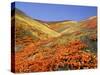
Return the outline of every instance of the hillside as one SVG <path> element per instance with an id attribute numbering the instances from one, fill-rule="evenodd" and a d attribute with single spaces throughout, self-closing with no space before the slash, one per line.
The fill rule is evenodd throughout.
<path id="1" fill-rule="evenodd" d="M 57 32 L 48 28 L 48 27 L 40 23 L 39 21 L 36 21 L 37 20 L 31 19 L 30 17 L 28 17 L 24 14 L 18 10 L 16 10 L 16 12 L 15 12 L 15 19 L 16 19 L 15 24 L 16 24 L 16 29 L 18 29 L 18 28 L 23 28 L 24 31 L 26 29 L 26 30 L 29 30 L 30 33 L 32 34 L 33 36 L 36 36 L 37 38 L 40 38 L 40 39 L 47 39 L 47 38 L 57 37 L 57 36 L 60 36 L 60 34 Z M 24 27 L 24 28 L 23 27 Z M 47 32 L 46 32 L 47 31 Z"/>
<path id="2" fill-rule="evenodd" d="M 15 72 L 42 72 L 51 71 L 70 70 L 89 69 L 93 68 L 97 68 L 97 17 L 92 16 L 92 17 L 89 18 L 78 22 L 79 21 L 73 21 L 69 20 L 52 22 L 48 22 L 35 19 L 31 18 L 21 11 L 17 9 L 16 9 L 15 13 L 15 17 L 13 13 L 12 16 L 12 28 L 14 25 L 14 19 L 15 21 L 15 61 Z"/>

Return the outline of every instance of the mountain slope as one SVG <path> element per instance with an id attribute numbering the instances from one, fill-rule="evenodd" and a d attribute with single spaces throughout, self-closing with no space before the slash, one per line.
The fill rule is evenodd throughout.
<path id="1" fill-rule="evenodd" d="M 72 26 L 77 24 L 77 22 L 75 21 L 69 21 L 65 20 L 67 21 L 63 21 L 53 22 L 49 22 L 48 24 L 50 28 L 58 32 L 61 32 L 66 29 L 72 27 Z"/>
<path id="2" fill-rule="evenodd" d="M 17 13 L 18 11 L 18 9 L 16 13 L 15 12 L 16 26 L 19 25 L 23 26 L 26 25 L 26 28 L 30 30 L 32 34 L 33 35 L 41 39 L 45 39 L 55 37 L 57 37 L 61 35 L 57 32 L 53 30 L 42 24 L 38 21 L 34 20 L 29 17 L 28 18 L 25 14 L 25 17 L 23 13 L 22 12 L 23 15 L 20 14 L 22 13 Z M 22 24 L 23 23 L 25 24 Z"/>
<path id="3" fill-rule="evenodd" d="M 87 19 L 88 20 L 80 21 L 80 22 L 83 27 L 87 29 L 96 29 L 97 25 L 97 17 L 95 16 L 93 16 Z"/>

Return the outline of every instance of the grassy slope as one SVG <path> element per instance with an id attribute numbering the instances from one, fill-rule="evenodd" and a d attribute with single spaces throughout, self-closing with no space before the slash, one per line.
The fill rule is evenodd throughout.
<path id="1" fill-rule="evenodd" d="M 92 41 L 89 37 L 94 34 L 97 34 L 96 22 L 94 21 L 98 20 L 94 17 L 92 18 L 90 18 L 84 21 L 79 22 L 69 21 L 62 22 L 50 23 L 52 24 L 49 23 L 50 28 L 55 28 L 53 29 L 61 33 L 63 35 L 59 37 L 49 44 L 47 45 L 52 45 L 50 46 L 57 44 L 64 44 L 69 42 L 70 41 L 77 39 L 79 39 L 86 43 L 89 47 L 89 49 L 93 50 L 97 50 L 97 47 L 96 42 L 98 41 Z M 58 30 L 63 29 L 60 31 Z"/>
<path id="2" fill-rule="evenodd" d="M 32 19 L 25 16 L 24 16 L 17 14 L 16 14 L 15 18 L 17 19 L 15 20 L 23 21 L 20 23 L 19 21 L 20 25 L 22 22 L 24 22 L 28 25 L 26 26 L 29 27 L 34 30 L 36 30 L 36 32 L 33 31 L 32 34 L 40 38 L 43 37 L 41 38 L 44 39 L 53 37 L 57 37 L 61 35 L 57 32 L 51 29 L 37 21 Z M 40 33 L 40 34 L 39 35 L 39 33 Z M 40 36 L 41 34 L 41 37 Z M 44 36 L 42 36 L 42 35 L 43 35 Z"/>
<path id="3" fill-rule="evenodd" d="M 72 40 L 79 39 L 80 39 L 86 42 L 87 43 L 93 45 L 90 43 L 92 43 L 90 39 L 89 41 L 88 35 L 89 36 L 92 34 L 96 33 L 96 28 L 93 30 L 89 29 L 83 26 L 87 26 L 87 22 L 88 24 L 92 22 L 91 21 L 95 20 L 95 18 L 90 18 L 84 21 L 78 22 L 74 21 L 70 21 L 69 19 L 69 21 L 65 21 L 51 22 L 45 22 L 33 19 L 30 19 L 32 18 L 26 16 L 21 13 L 17 13 L 15 17 L 18 22 L 17 22 L 18 24 L 16 25 L 20 25 L 24 26 L 24 30 L 25 28 L 27 29 L 28 27 L 28 32 L 29 30 L 31 34 L 36 37 L 43 40 L 49 40 L 48 38 L 56 37 L 56 39 L 54 39 L 50 42 L 47 42 L 49 43 L 44 45 L 50 47 L 48 46 L 52 46 L 58 44 L 63 44 L 67 43 Z M 21 14 L 22 14 L 23 15 L 19 15 Z M 78 35 L 77 33 L 78 31 Z M 88 40 L 86 40 L 87 38 Z"/>

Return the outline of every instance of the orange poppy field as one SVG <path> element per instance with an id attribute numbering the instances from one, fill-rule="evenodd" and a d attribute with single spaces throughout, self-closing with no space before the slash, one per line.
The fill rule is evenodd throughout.
<path id="1" fill-rule="evenodd" d="M 13 48 L 11 53 L 12 61 L 12 71 L 17 73 L 28 72 L 38 72 L 57 71 L 72 70 L 89 69 L 93 69 L 97 68 L 97 16 L 91 16 L 85 19 L 86 20 L 76 21 L 72 20 L 56 21 L 49 22 L 31 18 L 22 11 L 16 8 L 17 9 L 12 10 L 12 17 L 11 15 L 12 26 L 11 24 L 12 29 L 15 29 L 15 33 L 13 30 L 12 33 L 14 34 L 14 38 L 11 39 L 14 41 L 12 41 L 14 48 Z M 15 15 L 14 13 L 15 11 Z"/>

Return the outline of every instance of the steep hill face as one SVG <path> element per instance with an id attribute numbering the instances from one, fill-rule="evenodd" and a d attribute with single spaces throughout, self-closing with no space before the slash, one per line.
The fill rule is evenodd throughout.
<path id="1" fill-rule="evenodd" d="M 96 29 L 97 27 L 97 17 L 95 16 L 93 16 L 87 19 L 88 20 L 80 21 L 80 22 L 83 27 L 87 29 Z"/>
<path id="2" fill-rule="evenodd" d="M 22 11 L 16 10 L 15 12 L 15 16 L 16 22 L 15 20 L 16 30 L 19 32 L 21 31 L 19 30 L 22 30 L 30 33 L 31 35 L 43 40 L 46 39 L 60 36 L 61 35 L 57 32 L 49 28 L 43 24 L 38 21 L 34 19 L 32 19 L 21 12 Z M 19 34 L 19 33 L 18 33 L 18 34 Z"/>
<path id="3" fill-rule="evenodd" d="M 82 28 L 82 32 L 83 30 L 85 35 L 81 37 L 81 41 L 82 40 L 88 45 L 91 50 L 96 51 L 97 51 L 97 39 L 98 41 L 97 34 L 97 17 L 95 16 L 93 16 L 83 21 L 81 21 L 80 25 Z"/>

